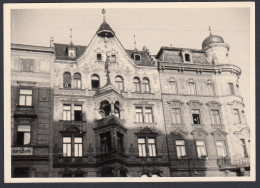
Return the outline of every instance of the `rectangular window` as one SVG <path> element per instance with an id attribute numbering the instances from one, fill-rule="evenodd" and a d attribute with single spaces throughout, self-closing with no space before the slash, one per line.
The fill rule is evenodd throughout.
<path id="1" fill-rule="evenodd" d="M 74 120 L 77 121 L 82 121 L 82 106 L 80 105 L 75 105 L 74 108 Z"/>
<path id="2" fill-rule="evenodd" d="M 145 122 L 148 123 L 153 123 L 153 117 L 152 108 L 146 107 L 145 110 Z"/>
<path id="3" fill-rule="evenodd" d="M 190 59 L 190 54 L 185 54 L 185 61 L 188 61 L 189 63 Z"/>
<path id="4" fill-rule="evenodd" d="M 218 156 L 219 157 L 226 157 L 227 156 L 226 147 L 225 141 L 216 141 L 217 150 Z"/>
<path id="5" fill-rule="evenodd" d="M 119 153 L 123 153 L 123 134 L 122 134 L 118 132 L 117 133 L 117 149 Z"/>
<path id="6" fill-rule="evenodd" d="M 188 84 L 189 94 L 192 95 L 196 95 L 197 94 L 196 89 L 196 84 L 192 82 L 189 82 Z"/>
<path id="7" fill-rule="evenodd" d="M 185 141 L 183 140 L 176 140 L 176 145 L 177 157 L 180 158 L 185 158 L 186 156 Z"/>
<path id="8" fill-rule="evenodd" d="M 116 55 L 111 55 L 111 62 L 116 62 Z"/>
<path id="9" fill-rule="evenodd" d="M 71 105 L 63 105 L 63 120 L 66 121 L 71 121 Z"/>
<path id="10" fill-rule="evenodd" d="M 139 157 L 146 157 L 146 153 L 145 142 L 145 138 L 138 138 L 138 143 Z"/>
<path id="11" fill-rule="evenodd" d="M 213 96 L 215 95 L 215 91 L 214 84 L 210 83 L 207 84 L 208 95 Z"/>
<path id="12" fill-rule="evenodd" d="M 196 141 L 196 145 L 197 149 L 198 158 L 206 158 L 207 156 L 206 148 L 205 141 L 201 140 L 200 141 Z"/>
<path id="13" fill-rule="evenodd" d="M 211 110 L 211 116 L 212 124 L 219 125 L 221 124 L 219 110 Z"/>
<path id="14" fill-rule="evenodd" d="M 107 133 L 100 134 L 101 146 L 101 150 L 102 154 L 110 153 L 111 151 L 111 136 L 110 132 L 105 132 Z"/>
<path id="15" fill-rule="evenodd" d="M 71 145 L 72 145 L 71 141 L 71 137 L 63 137 L 63 156 L 66 157 L 71 157 Z"/>
<path id="16" fill-rule="evenodd" d="M 234 119 L 234 124 L 240 124 L 241 122 L 239 111 L 238 109 L 233 109 Z"/>
<path id="17" fill-rule="evenodd" d="M 246 158 L 248 158 L 248 154 L 246 146 L 245 139 L 240 139 L 240 142 L 245 159 Z"/>
<path id="18" fill-rule="evenodd" d="M 192 112 L 193 124 L 201 124 L 200 110 L 196 109 L 197 110 L 192 110 Z"/>
<path id="19" fill-rule="evenodd" d="M 169 82 L 170 88 L 170 92 L 173 94 L 177 94 L 177 83 L 175 81 L 171 81 Z"/>
<path id="20" fill-rule="evenodd" d="M 134 121 L 142 123 L 143 121 L 143 111 L 142 107 L 137 107 L 135 108 L 136 116 L 136 120 Z"/>
<path id="21" fill-rule="evenodd" d="M 19 98 L 19 105 L 22 106 L 32 106 L 32 89 L 20 89 Z"/>
<path id="22" fill-rule="evenodd" d="M 182 122 L 181 113 L 181 109 L 177 108 L 176 109 L 172 109 L 173 114 L 172 118 L 173 120 L 173 124 L 181 124 Z"/>
<path id="23" fill-rule="evenodd" d="M 77 157 L 82 157 L 82 137 L 74 137 L 74 156 Z"/>
<path id="24" fill-rule="evenodd" d="M 102 56 L 99 52 L 97 55 L 97 60 L 100 61 L 102 60 Z"/>
<path id="25" fill-rule="evenodd" d="M 31 126 L 29 125 L 18 125 L 17 130 L 17 139 L 16 141 L 17 145 L 28 145 L 30 144 L 31 134 Z"/>
<path id="26" fill-rule="evenodd" d="M 155 157 L 156 155 L 156 149 L 155 142 L 155 138 L 148 138 L 148 146 L 149 156 L 151 157 Z"/>
<path id="27" fill-rule="evenodd" d="M 235 94 L 234 87 L 233 83 L 228 83 L 229 89 L 229 93 L 230 95 L 234 95 Z"/>
<path id="28" fill-rule="evenodd" d="M 33 71 L 33 67 L 34 61 L 33 59 L 21 59 L 21 70 L 27 72 L 32 72 Z"/>

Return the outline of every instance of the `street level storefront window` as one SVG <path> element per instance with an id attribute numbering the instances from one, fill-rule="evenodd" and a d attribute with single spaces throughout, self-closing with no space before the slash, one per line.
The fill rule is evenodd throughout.
<path id="1" fill-rule="evenodd" d="M 206 158 L 207 156 L 206 145 L 204 140 L 197 140 L 196 142 L 197 152 L 198 158 Z"/>
<path id="2" fill-rule="evenodd" d="M 186 140 L 177 140 L 175 141 L 176 145 L 177 157 L 180 159 L 187 157 L 186 156 L 185 141 Z"/>
<path id="3" fill-rule="evenodd" d="M 22 106 L 32 106 L 32 89 L 20 89 L 19 96 L 19 105 Z"/>
<path id="4" fill-rule="evenodd" d="M 144 137 L 140 138 L 142 137 L 138 138 L 138 143 L 139 157 L 155 157 L 156 155 L 156 147 L 155 138 Z"/>
<path id="5" fill-rule="evenodd" d="M 17 145 L 28 145 L 30 144 L 31 136 L 31 126 L 29 125 L 18 125 L 17 130 L 17 137 L 16 141 Z"/>

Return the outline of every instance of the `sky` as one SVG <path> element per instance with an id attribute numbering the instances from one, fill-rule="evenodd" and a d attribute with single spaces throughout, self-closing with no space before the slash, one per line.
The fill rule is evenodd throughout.
<path id="1" fill-rule="evenodd" d="M 249 120 L 250 109 L 248 108 L 250 101 L 249 82 L 250 68 L 250 8 L 244 8 L 167 8 L 167 6 L 163 8 L 122 8 L 102 7 L 98 8 L 84 8 L 58 9 L 40 9 L 40 5 L 37 9 L 15 9 L 11 11 L 11 43 L 43 46 L 49 46 L 50 41 L 50 37 L 54 37 L 54 42 L 68 44 L 70 40 L 70 28 L 72 32 L 73 43 L 77 45 L 88 45 L 90 41 L 103 21 L 102 8 L 106 8 L 106 21 L 112 28 L 125 49 L 134 49 L 134 36 L 135 34 L 137 48 L 141 50 L 145 44 L 152 54 L 156 55 L 161 46 L 168 46 L 201 49 L 201 45 L 203 41 L 209 34 L 208 26 L 210 26 L 213 34 L 223 36 L 225 43 L 230 44 L 230 51 L 229 55 L 232 64 L 239 66 L 242 70 L 242 74 L 240 78 L 240 90 L 246 106 L 246 114 Z"/>

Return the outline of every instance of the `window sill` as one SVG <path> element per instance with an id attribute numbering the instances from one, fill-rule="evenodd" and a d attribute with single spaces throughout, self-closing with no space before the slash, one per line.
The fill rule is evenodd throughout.
<path id="1" fill-rule="evenodd" d="M 61 88 L 59 89 L 70 90 L 76 90 L 79 91 L 77 90 L 85 91 L 85 89 L 79 88 Z"/>
<path id="2" fill-rule="evenodd" d="M 154 95 L 156 93 L 148 92 L 130 92 L 133 94 L 153 94 Z"/>
<path id="3" fill-rule="evenodd" d="M 34 108 L 34 106 L 30 106 L 20 105 L 15 105 L 19 108 Z"/>
<path id="4" fill-rule="evenodd" d="M 134 122 L 134 124 L 138 124 L 151 125 L 156 125 L 158 123 L 151 122 L 153 123 L 143 122 Z"/>
<path id="5" fill-rule="evenodd" d="M 193 126 L 206 126 L 203 124 L 190 124 Z"/>

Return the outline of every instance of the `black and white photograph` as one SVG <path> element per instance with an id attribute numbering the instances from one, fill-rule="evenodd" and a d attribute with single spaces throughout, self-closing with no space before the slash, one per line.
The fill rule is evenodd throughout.
<path id="1" fill-rule="evenodd" d="M 217 3 L 94 3 L 4 4 L 4 48 L 5 52 L 4 67 L 4 95 L 5 177 L 5 183 L 32 182 L 133 182 L 210 181 L 255 181 L 255 42 L 254 2 Z"/>

